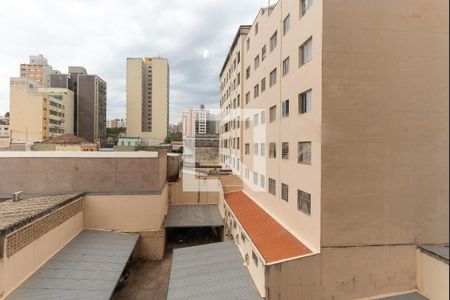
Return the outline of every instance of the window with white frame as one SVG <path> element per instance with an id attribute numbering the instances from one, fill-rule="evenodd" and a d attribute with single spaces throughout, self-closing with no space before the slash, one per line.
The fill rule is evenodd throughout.
<path id="1" fill-rule="evenodd" d="M 270 39 L 270 51 L 272 52 L 277 46 L 277 32 L 275 32 Z"/>
<path id="2" fill-rule="evenodd" d="M 286 101 L 282 102 L 282 117 L 285 118 L 289 117 L 289 100 L 284 100 Z"/>
<path id="3" fill-rule="evenodd" d="M 289 200 L 289 186 L 286 184 L 282 183 L 281 186 L 281 196 L 282 200 L 286 201 L 287 203 Z"/>
<path id="4" fill-rule="evenodd" d="M 283 61 L 283 65 L 282 74 L 283 76 L 287 75 L 289 72 L 290 62 L 290 58 L 288 57 Z"/>
<path id="5" fill-rule="evenodd" d="M 313 2 L 313 0 L 300 0 L 300 15 L 303 16 L 308 12 Z"/>
<path id="6" fill-rule="evenodd" d="M 304 164 L 311 165 L 312 159 L 312 153 L 311 155 L 312 146 L 311 142 L 299 142 L 298 145 L 298 163 Z"/>
<path id="7" fill-rule="evenodd" d="M 312 37 L 311 37 L 304 43 L 299 47 L 299 66 L 301 66 L 311 60 L 312 58 L 313 53 L 312 52 Z"/>
<path id="8" fill-rule="evenodd" d="M 264 175 L 260 175 L 260 187 L 264 189 L 265 187 L 265 177 Z"/>
<path id="9" fill-rule="evenodd" d="M 259 144 L 258 143 L 254 143 L 254 156 L 257 156 L 259 153 Z"/>
<path id="10" fill-rule="evenodd" d="M 254 185 L 258 185 L 258 181 L 259 177 L 258 173 L 254 172 L 253 173 L 253 183 Z"/>
<path id="11" fill-rule="evenodd" d="M 265 157 L 263 156 L 265 156 L 266 148 L 265 143 L 261 143 L 260 148 L 261 152 L 260 150 L 261 156 Z"/>
<path id="12" fill-rule="evenodd" d="M 308 91 L 301 93 L 298 98 L 299 104 L 299 114 L 304 114 L 312 111 L 312 90 L 308 90 Z"/>
<path id="13" fill-rule="evenodd" d="M 290 14 L 284 19 L 283 24 L 283 32 L 284 36 L 288 31 L 289 33 L 290 27 Z"/>
<path id="14" fill-rule="evenodd" d="M 259 114 L 255 114 L 254 117 L 254 124 L 255 128 L 257 126 L 259 126 Z"/>
<path id="15" fill-rule="evenodd" d="M 269 193 L 273 195 L 274 196 L 276 196 L 276 180 L 271 178 L 269 178 L 268 181 Z"/>
<path id="16" fill-rule="evenodd" d="M 309 216 L 311 215 L 311 194 L 308 193 L 301 190 L 298 190 L 298 210 Z"/>
<path id="17" fill-rule="evenodd" d="M 269 87 L 271 87 L 277 83 L 277 70 L 276 68 L 272 71 L 271 72 L 269 76 Z"/>
<path id="18" fill-rule="evenodd" d="M 266 118 L 265 111 L 262 111 L 261 114 L 261 125 L 264 125 L 266 122 Z"/>

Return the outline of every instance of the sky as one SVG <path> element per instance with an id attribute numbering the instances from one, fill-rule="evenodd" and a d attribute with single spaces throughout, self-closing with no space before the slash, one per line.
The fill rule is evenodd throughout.
<path id="1" fill-rule="evenodd" d="M 90 74 L 96 74 L 108 83 L 108 119 L 126 117 L 126 57 L 164 57 L 169 59 L 171 75 L 170 92 L 170 123 L 180 122 L 183 108 L 196 107 L 203 103 L 208 108 L 219 108 L 219 84 L 218 75 L 240 24 L 252 24 L 260 7 L 267 5 L 267 0 L 41 0 L 16 0 L 2 2 L 0 13 L 0 34 L 2 42 L 0 48 L 0 116 L 9 110 L 9 78 L 19 76 L 19 63 L 28 63 L 30 55 L 44 54 L 52 67 L 66 74 L 69 65 L 84 66 Z"/>

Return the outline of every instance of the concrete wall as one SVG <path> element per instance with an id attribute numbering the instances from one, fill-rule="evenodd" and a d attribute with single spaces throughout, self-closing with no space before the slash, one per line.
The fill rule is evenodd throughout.
<path id="1" fill-rule="evenodd" d="M 184 184 L 183 177 L 177 182 L 169 183 L 169 203 L 172 205 L 179 205 L 202 204 L 215 204 L 219 203 L 219 191 L 210 191 L 206 190 L 200 191 L 192 191 L 189 189 L 185 189 Z M 200 178 L 197 180 L 201 182 Z"/>
<path id="2" fill-rule="evenodd" d="M 339 300 L 358 299 L 375 295 L 413 290 L 416 285 L 416 246 L 375 246 L 373 247 L 329 248 L 322 249 L 322 253 L 308 257 L 268 267 L 266 273 L 267 300 L 315 299 L 332 300 Z"/>
<path id="3" fill-rule="evenodd" d="M 77 235 L 83 230 L 83 213 L 81 212 L 61 225 L 52 230 L 33 242 L 17 253 L 10 257 L 0 259 L 0 299 L 3 299 L 16 288 L 19 286 L 30 276 Z"/>
<path id="4" fill-rule="evenodd" d="M 70 152 L 58 153 L 52 152 L 46 153 L 32 152 L 21 155 L 11 152 L 0 153 L 0 178 L 0 193 L 7 194 L 18 191 L 23 191 L 27 193 L 48 193 L 75 192 L 102 192 L 111 193 L 116 192 L 120 193 L 135 192 L 160 192 L 166 182 L 167 166 L 167 158 L 164 152 L 160 152 L 158 158 L 156 152 L 112 153 L 95 152 L 91 153 L 78 152 L 74 153 Z"/>
<path id="5" fill-rule="evenodd" d="M 448 14 L 449 2 L 440 0 L 405 0 L 395 1 L 338 0 L 324 2 L 323 15 L 323 126 L 322 161 L 322 246 L 401 244 L 439 244 L 448 242 L 449 228 L 448 184 L 449 106 L 448 68 L 449 58 Z"/>
<path id="6" fill-rule="evenodd" d="M 448 261 L 446 262 L 442 259 L 440 260 L 418 249 L 416 252 L 417 262 L 417 287 L 422 294 L 428 298 L 434 300 L 449 300 L 449 268 Z"/>

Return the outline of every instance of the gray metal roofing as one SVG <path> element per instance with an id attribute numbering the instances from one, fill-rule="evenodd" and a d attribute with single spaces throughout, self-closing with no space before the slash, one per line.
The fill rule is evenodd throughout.
<path id="1" fill-rule="evenodd" d="M 197 227 L 217 227 L 224 226 L 224 223 L 219 211 L 217 203 L 212 205 L 175 205 L 169 206 L 168 213 L 166 218 L 165 227 L 168 228 Z"/>
<path id="2" fill-rule="evenodd" d="M 174 250 L 167 300 L 260 300 L 262 299 L 257 290 L 246 266 L 244 266 L 242 257 L 237 247 L 232 240 L 225 242 L 194 247 Z"/>
<path id="3" fill-rule="evenodd" d="M 413 293 L 409 294 L 396 296 L 393 296 L 385 298 L 379 299 L 377 300 L 428 300 L 428 298 L 426 298 L 418 293 Z"/>
<path id="4" fill-rule="evenodd" d="M 74 239 L 37 271 L 9 296 L 6 300 L 26 300 L 30 299 L 37 300 L 66 299 L 80 300 L 84 299 L 99 300 L 106 300 L 110 298 L 134 248 L 138 239 L 137 235 L 85 230 Z"/>
<path id="5" fill-rule="evenodd" d="M 445 246 L 429 245 L 422 245 L 419 247 L 440 257 L 444 258 L 447 260 L 449 260 L 449 246 Z"/>

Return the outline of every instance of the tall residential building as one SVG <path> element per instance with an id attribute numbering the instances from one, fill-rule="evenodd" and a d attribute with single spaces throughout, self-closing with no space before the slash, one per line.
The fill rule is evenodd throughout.
<path id="1" fill-rule="evenodd" d="M 448 138 L 449 96 L 448 79 L 448 0 L 410 0 L 406 8 L 404 2 L 368 1 L 279 0 L 277 4 L 261 9 L 251 27 L 240 27 L 220 75 L 222 120 L 220 132 L 222 164 L 239 174 L 244 182 L 243 191 L 224 195 L 224 211 L 230 230 L 238 245 L 261 295 L 267 299 L 356 299 L 416 289 L 416 248 L 422 244 L 448 244 Z"/>
<path id="2" fill-rule="evenodd" d="M 141 137 L 143 144 L 154 144 L 163 142 L 167 136 L 169 123 L 169 87 L 170 73 L 167 59 L 157 58 L 127 58 L 127 135 L 135 137 Z"/>
<path id="3" fill-rule="evenodd" d="M 107 95 L 106 90 L 107 86 L 106 82 L 96 75 L 89 75 L 84 67 L 76 66 L 69 66 L 68 74 L 55 74 L 50 77 L 51 81 L 50 86 L 56 88 L 67 88 L 73 91 L 74 95 L 74 107 L 73 114 L 74 134 L 94 143 L 104 144 L 106 141 L 106 117 Z"/>
<path id="4" fill-rule="evenodd" d="M 31 144 L 42 141 L 50 137 L 65 134 L 69 134 L 73 133 L 72 117 L 73 111 L 73 95 L 72 91 L 65 89 L 38 88 L 36 82 L 31 80 L 20 78 L 11 78 L 10 89 L 10 135 L 12 143 L 20 143 Z"/>
<path id="5" fill-rule="evenodd" d="M 217 118 L 212 114 L 211 114 L 210 110 L 206 109 L 204 105 L 201 105 L 199 109 L 193 109 L 191 108 L 184 110 L 182 117 L 182 123 L 181 121 L 183 135 L 188 137 L 192 137 L 199 134 L 216 134 L 216 127 L 215 123 Z"/>
<path id="6" fill-rule="evenodd" d="M 35 81 L 38 88 L 50 87 L 50 78 L 51 74 L 57 74 L 61 72 L 55 70 L 48 64 L 48 60 L 41 54 L 36 56 L 30 56 L 29 63 L 20 65 L 20 77 L 23 78 Z"/>
<path id="7" fill-rule="evenodd" d="M 115 119 L 111 120 L 107 120 L 106 125 L 107 128 L 126 128 L 126 119 Z"/>

